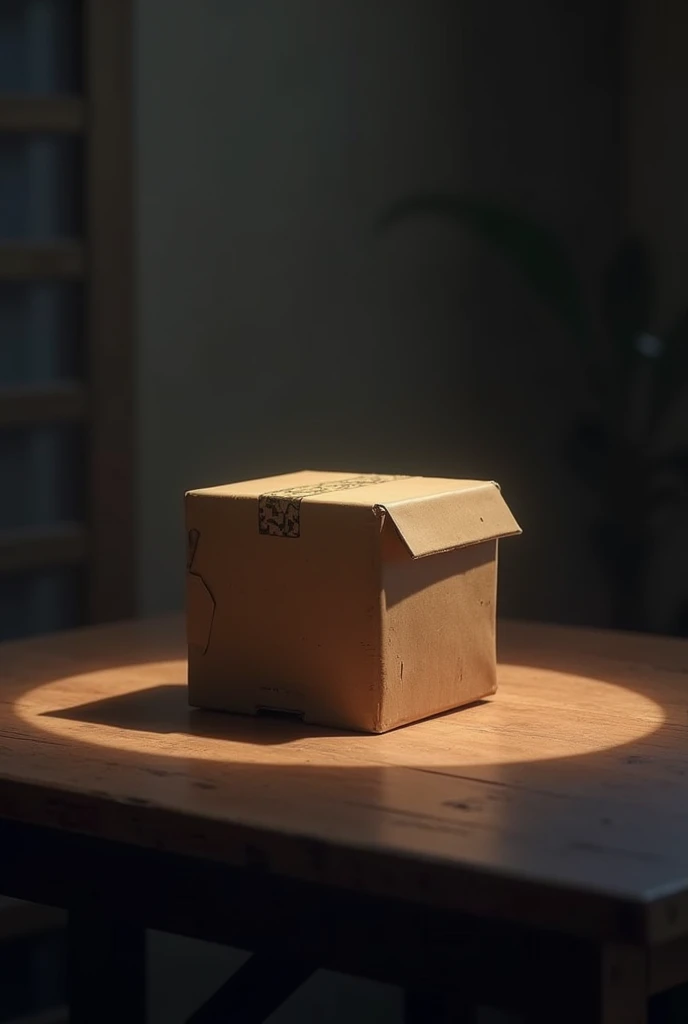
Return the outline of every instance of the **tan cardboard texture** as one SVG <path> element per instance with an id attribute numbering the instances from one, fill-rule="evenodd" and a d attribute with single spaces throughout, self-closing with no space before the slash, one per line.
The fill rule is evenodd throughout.
<path id="1" fill-rule="evenodd" d="M 189 700 L 195 706 L 241 713 L 287 712 L 314 724 L 378 733 L 480 699 L 496 690 L 495 639 L 497 540 L 521 531 L 493 482 L 305 471 L 288 475 L 188 492 L 185 498 L 188 536 L 187 611 L 189 654 Z"/>

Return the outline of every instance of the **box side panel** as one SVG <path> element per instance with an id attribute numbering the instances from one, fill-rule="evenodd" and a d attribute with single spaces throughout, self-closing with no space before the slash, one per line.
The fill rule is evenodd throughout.
<path id="1" fill-rule="evenodd" d="M 496 618 L 496 540 L 484 543 L 415 560 L 401 550 L 386 560 L 383 569 L 383 692 L 381 731 L 470 703 L 496 692 L 495 622 Z"/>
<path id="2" fill-rule="evenodd" d="M 195 706 L 252 714 L 261 710 L 293 712 L 312 723 L 372 731 L 378 721 L 382 680 L 380 591 L 377 555 L 379 524 L 370 509 L 303 504 L 299 537 L 272 536 L 259 532 L 258 503 L 253 499 L 191 495 L 187 499 L 187 528 L 196 540 L 189 576 L 189 607 L 209 604 L 192 578 L 200 577 L 212 601 L 213 615 L 210 633 L 196 627 L 189 634 L 189 661 L 189 698 Z"/>

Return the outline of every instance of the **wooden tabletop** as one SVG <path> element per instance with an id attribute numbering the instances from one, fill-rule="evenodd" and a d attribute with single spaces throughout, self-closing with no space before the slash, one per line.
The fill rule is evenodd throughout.
<path id="1" fill-rule="evenodd" d="M 501 627 L 500 690 L 491 700 L 380 736 L 346 734 L 285 722 L 204 712 L 186 706 L 183 621 L 176 617 L 81 631 L 0 646 L 0 817 L 267 870 L 275 874 L 609 938 L 623 935 L 644 942 L 662 942 L 688 934 L 688 643 L 681 640 L 507 623 Z"/>

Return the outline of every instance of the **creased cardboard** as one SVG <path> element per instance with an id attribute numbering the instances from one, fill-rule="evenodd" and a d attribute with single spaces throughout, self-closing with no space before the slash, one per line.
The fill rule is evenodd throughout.
<path id="1" fill-rule="evenodd" d="M 305 471 L 296 474 L 187 492 L 186 509 L 189 546 L 187 585 L 190 702 L 197 706 L 243 713 L 286 712 L 315 723 L 377 733 L 478 699 L 495 692 L 495 621 L 497 541 L 520 531 L 496 484 L 490 482 Z"/>
<path id="2" fill-rule="evenodd" d="M 468 487 L 434 495 L 426 495 L 389 502 L 378 507 L 389 515 L 413 557 L 421 557 L 499 538 L 521 532 L 504 501 L 496 484 L 467 481 Z"/>

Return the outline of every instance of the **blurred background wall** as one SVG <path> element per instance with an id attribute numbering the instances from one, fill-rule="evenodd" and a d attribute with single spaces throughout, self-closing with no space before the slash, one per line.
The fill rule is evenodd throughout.
<path id="1" fill-rule="evenodd" d="M 680 129 L 688 88 L 683 49 L 688 8 L 683 4 L 581 0 L 574 5 L 399 0 L 397 4 L 304 0 L 136 0 L 131 27 L 119 14 L 128 4 L 102 4 L 111 21 L 83 39 L 79 0 L 5 0 L 0 18 L 0 638 L 181 606 L 183 566 L 182 494 L 186 488 L 303 467 L 492 477 L 500 481 L 526 532 L 502 549 L 501 610 L 511 616 L 688 633 L 687 571 L 688 416 L 684 392 L 660 439 L 684 486 L 670 510 L 657 504 L 642 613 L 623 622 L 611 612 L 609 567 L 590 542 L 609 460 L 591 491 L 564 455 L 572 430 L 591 416 L 590 388 L 569 333 L 495 246 L 440 218 L 416 218 L 381 231 L 380 218 L 397 199 L 420 190 L 477 197 L 546 227 L 571 255 L 598 328 L 600 278 L 622 236 L 639 231 L 650 245 L 658 273 L 658 314 L 647 328 L 660 333 L 685 307 L 688 146 Z M 638 475 L 632 465 L 612 485 L 630 521 L 643 504 Z M 682 321 L 683 366 L 673 377 L 688 381 L 688 316 Z M 628 558 L 621 552 L 614 569 L 618 598 Z M 133 263 L 127 225 L 130 198 L 135 208 Z"/>
<path id="2" fill-rule="evenodd" d="M 138 241 L 139 589 L 143 612 L 177 607 L 181 599 L 182 555 L 181 496 L 185 488 L 309 466 L 497 478 L 526 530 L 521 540 L 503 545 L 502 608 L 508 615 L 600 623 L 606 618 L 605 596 L 584 535 L 593 501 L 561 463 L 561 442 L 579 406 L 580 370 L 560 328 L 490 247 L 473 243 L 446 222 L 413 222 L 381 235 L 375 222 L 391 201 L 415 189 L 469 190 L 531 213 L 562 232 L 591 287 L 620 229 L 622 140 L 617 11 L 610 0 L 558 5 L 542 0 L 521 4 L 408 0 L 392 5 L 355 1 L 280 0 L 143 0 L 138 4 L 136 72 Z"/>

